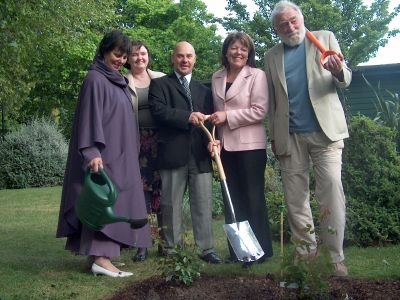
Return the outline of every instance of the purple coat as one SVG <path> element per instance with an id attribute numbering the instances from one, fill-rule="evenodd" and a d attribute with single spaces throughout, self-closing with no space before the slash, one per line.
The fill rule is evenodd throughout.
<path id="1" fill-rule="evenodd" d="M 138 160 L 139 144 L 137 123 L 132 108 L 130 95 L 127 89 L 127 83 L 124 77 L 118 72 L 111 70 L 101 59 L 96 59 L 90 68 L 81 88 L 74 119 L 72 135 L 69 146 L 69 151 L 64 180 L 57 233 L 57 237 L 69 237 L 75 239 L 80 239 L 82 225 L 75 214 L 74 205 L 80 194 L 83 184 L 87 163 L 96 156 L 97 151 L 85 152 L 85 158 L 82 154 L 82 150 L 89 147 L 94 147 L 99 150 L 103 161 L 104 170 L 117 187 L 119 192 L 119 196 L 114 208 L 115 215 L 125 216 L 134 219 L 141 219 L 147 216 Z M 151 245 L 149 225 L 139 230 L 132 230 L 128 223 L 120 222 L 104 226 L 101 232 L 111 239 L 126 246 L 148 247 Z"/>

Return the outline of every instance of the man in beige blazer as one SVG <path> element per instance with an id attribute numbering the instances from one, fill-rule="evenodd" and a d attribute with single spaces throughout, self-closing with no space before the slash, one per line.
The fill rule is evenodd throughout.
<path id="1" fill-rule="evenodd" d="M 343 139 L 349 137 L 343 108 L 336 91 L 336 87 L 345 88 L 351 83 L 351 70 L 346 66 L 337 41 L 332 32 L 318 31 L 313 33 L 327 49 L 337 51 L 337 55 L 330 56 L 324 65 L 319 64 L 321 53 L 305 36 L 304 18 L 299 7 L 290 1 L 280 1 L 275 5 L 271 18 L 274 28 L 282 41 L 265 54 L 265 70 L 268 78 L 270 106 L 269 115 L 270 134 L 274 153 L 278 159 L 280 164 L 290 227 L 294 239 L 307 242 L 311 246 L 309 251 L 298 246 L 297 251 L 302 258 L 315 255 L 317 248 L 315 234 L 302 230 L 309 225 L 314 229 L 314 225 L 309 200 L 309 168 L 312 163 L 315 174 L 316 184 L 315 196 L 320 210 L 320 216 L 325 216 L 320 222 L 320 240 L 329 250 L 336 276 L 347 276 L 347 269 L 343 262 L 343 244 L 345 221 L 345 199 L 341 179 L 341 171 Z"/>

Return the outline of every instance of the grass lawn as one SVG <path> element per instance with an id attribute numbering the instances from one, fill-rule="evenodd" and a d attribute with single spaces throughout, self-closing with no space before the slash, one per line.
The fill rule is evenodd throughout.
<path id="1" fill-rule="evenodd" d="M 130 258 L 136 251 L 132 249 L 123 252 L 121 259 L 128 265 L 122 270 L 134 271 L 134 276 L 122 279 L 92 276 L 85 258 L 75 256 L 64 250 L 65 239 L 55 239 L 55 233 L 57 224 L 61 191 L 60 187 L 14 190 L 0 190 L 0 300 L 17 299 L 100 299 L 112 294 L 129 283 L 160 273 L 157 269 L 157 259 L 155 249 L 150 250 L 150 259 L 143 263 L 133 263 Z M 345 249 L 346 261 L 351 276 L 357 277 L 380 278 L 400 278 L 400 245 L 378 248 L 362 248 L 350 247 Z M 225 276 L 246 275 L 262 275 L 279 271 L 279 243 L 274 243 L 275 256 L 267 262 L 261 265 L 256 265 L 250 269 L 244 269 L 239 265 L 208 265 L 202 269 L 205 273 Z M 227 257 L 226 237 L 222 229 L 222 220 L 215 220 L 214 225 L 217 252 L 223 257 Z"/>

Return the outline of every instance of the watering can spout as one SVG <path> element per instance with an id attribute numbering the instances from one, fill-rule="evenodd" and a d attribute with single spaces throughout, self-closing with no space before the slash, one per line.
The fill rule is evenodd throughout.
<path id="1" fill-rule="evenodd" d="M 124 222 L 129 223 L 132 229 L 138 229 L 146 225 L 148 221 L 147 218 L 139 219 L 131 219 L 121 216 L 116 216 L 113 211 L 113 207 L 118 197 L 118 193 L 116 188 L 112 182 L 102 169 L 99 169 L 99 173 L 91 173 L 89 169 L 88 170 L 85 177 L 85 181 L 79 198 L 75 206 L 75 210 L 78 217 L 82 223 L 84 225 L 90 229 L 97 231 L 102 229 L 105 225 L 120 222 Z"/>
<path id="2" fill-rule="evenodd" d="M 139 219 L 130 219 L 126 217 L 122 216 L 116 216 L 113 211 L 111 206 L 106 208 L 107 213 L 104 214 L 102 220 L 99 221 L 105 225 L 119 222 L 122 222 L 129 223 L 131 228 L 134 229 L 139 229 L 143 227 L 143 226 L 147 224 L 148 220 L 147 218 Z"/>

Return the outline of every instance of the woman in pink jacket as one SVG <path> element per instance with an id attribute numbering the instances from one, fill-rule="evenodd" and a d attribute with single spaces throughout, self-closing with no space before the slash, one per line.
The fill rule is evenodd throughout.
<path id="1" fill-rule="evenodd" d="M 213 74 L 212 81 L 212 88 L 215 113 L 210 116 L 211 122 L 217 126 L 218 137 L 222 144 L 221 159 L 224 167 L 237 221 L 243 221 L 248 220 L 265 254 L 256 262 L 263 262 L 272 255 L 271 237 L 268 218 L 268 213 L 264 191 L 264 174 L 266 163 L 266 134 L 264 126 L 264 120 L 267 112 L 268 102 L 268 91 L 266 75 L 263 71 L 255 68 L 255 47 L 251 38 L 243 32 L 236 32 L 228 35 L 223 44 L 221 57 L 224 68 Z M 225 220 L 227 224 L 232 223 L 232 217 L 229 209 L 225 209 Z M 238 261 L 230 245 L 229 246 L 232 261 Z M 247 262 L 244 266 L 250 266 Z"/>

